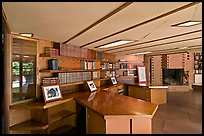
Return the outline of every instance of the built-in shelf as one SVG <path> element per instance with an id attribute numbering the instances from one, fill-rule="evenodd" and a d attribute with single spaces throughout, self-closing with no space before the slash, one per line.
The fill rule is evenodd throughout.
<path id="1" fill-rule="evenodd" d="M 50 116 L 50 123 L 52 123 L 56 121 L 58 121 L 65 118 L 66 117 L 76 114 L 75 113 L 70 111 L 64 110 L 66 111 L 62 111 L 54 114 Z"/>
<path id="2" fill-rule="evenodd" d="M 66 125 L 62 125 L 64 126 L 58 128 L 51 131 L 51 134 L 64 134 L 68 132 L 74 128 L 73 126 Z"/>
<path id="3" fill-rule="evenodd" d="M 97 61 L 97 59 L 89 59 L 85 58 L 73 57 L 67 56 L 53 55 L 48 54 L 42 53 L 44 54 L 40 54 L 40 57 L 49 57 L 56 58 L 65 57 L 74 58 L 82 60 L 91 61 Z"/>
<path id="4" fill-rule="evenodd" d="M 109 80 L 111 79 L 109 78 L 103 78 L 99 79 L 100 81 Z"/>
<path id="5" fill-rule="evenodd" d="M 73 69 L 67 70 L 69 69 L 65 70 L 53 70 L 41 69 L 43 70 L 39 70 L 39 72 L 50 73 L 54 73 L 67 72 L 88 72 L 99 71 L 99 69 L 87 70 L 77 69 Z"/>
<path id="6" fill-rule="evenodd" d="M 29 121 L 25 121 L 23 122 L 10 127 L 10 130 L 44 130 L 48 128 L 48 124 L 45 124 L 41 122 L 32 120 L 27 120 Z"/>
<path id="7" fill-rule="evenodd" d="M 137 78 L 137 76 L 120 76 L 117 78 Z"/>
<path id="8" fill-rule="evenodd" d="M 100 69 L 100 71 L 112 71 L 119 70 L 119 68 L 114 68 L 116 69 Z"/>
<path id="9" fill-rule="evenodd" d="M 138 65 L 144 65 L 144 63 L 140 62 L 118 62 L 119 64 L 124 63 L 128 63 Z"/>
<path id="10" fill-rule="evenodd" d="M 130 68 L 128 69 L 118 69 L 121 70 L 136 70 L 136 68 Z"/>
<path id="11" fill-rule="evenodd" d="M 85 82 L 74 82 L 72 83 L 60 84 L 60 87 L 70 86 L 75 85 L 85 84 L 83 83 Z"/>

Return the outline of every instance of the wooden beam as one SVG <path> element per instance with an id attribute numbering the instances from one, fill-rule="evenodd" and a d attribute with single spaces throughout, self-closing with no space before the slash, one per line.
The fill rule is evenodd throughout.
<path id="1" fill-rule="evenodd" d="M 195 5 L 201 2 L 193 2 L 191 3 L 186 5 L 179 8 L 175 9 L 171 11 L 158 16 L 150 19 L 138 24 L 132 26 L 122 30 L 106 36 L 91 42 L 85 44 L 80 46 L 80 47 L 84 47 L 97 42 L 108 38 L 114 36 L 118 34 L 120 34 L 124 32 L 128 31 L 135 28 L 146 24 L 154 21 L 165 17 L 180 11 Z"/>
<path id="2" fill-rule="evenodd" d="M 103 17 L 92 24 L 86 28 L 84 29 L 80 32 L 75 35 L 64 42 L 62 43 L 65 44 L 70 41 L 84 33 L 97 25 L 107 19 L 120 11 L 128 6 L 134 2 L 126 2 L 119 7 Z"/>

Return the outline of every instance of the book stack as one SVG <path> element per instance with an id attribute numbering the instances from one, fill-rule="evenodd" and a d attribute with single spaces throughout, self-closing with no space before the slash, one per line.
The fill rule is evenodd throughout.
<path id="1" fill-rule="evenodd" d="M 58 60 L 56 59 L 49 59 L 48 62 L 48 69 L 51 70 L 58 70 Z"/>
<path id="2" fill-rule="evenodd" d="M 125 71 L 123 71 L 123 76 L 129 76 L 129 71 L 127 70 Z"/>
<path id="3" fill-rule="evenodd" d="M 109 63 L 101 63 L 100 68 L 101 69 L 109 69 L 110 67 L 109 68 Z"/>
<path id="4" fill-rule="evenodd" d="M 114 77 L 116 75 L 115 71 L 111 71 L 110 73 L 110 77 Z"/>
<path id="5" fill-rule="evenodd" d="M 45 54 L 49 54 L 51 56 L 58 56 L 59 54 L 59 50 L 55 48 L 49 47 L 45 47 Z"/>
<path id="6" fill-rule="evenodd" d="M 53 85 L 60 84 L 60 79 L 57 77 L 45 77 L 45 79 L 44 77 L 42 81 L 43 85 Z"/>
<path id="7" fill-rule="evenodd" d="M 128 68 L 127 63 L 124 63 L 120 64 L 120 69 L 127 69 Z"/>
<path id="8" fill-rule="evenodd" d="M 94 71 L 96 72 L 91 73 L 94 75 L 92 75 L 93 77 L 92 78 L 93 80 L 98 79 L 98 72 Z"/>
<path id="9" fill-rule="evenodd" d="M 64 72 L 62 73 L 53 73 L 53 77 L 57 77 L 59 80 L 59 82 L 60 84 L 64 84 L 76 82 L 80 82 L 88 80 L 91 80 L 91 72 Z"/>
<path id="10" fill-rule="evenodd" d="M 58 50 L 60 56 L 76 57 L 81 58 L 92 59 L 96 59 L 96 51 L 87 49 L 81 48 L 78 46 L 70 45 L 70 44 L 54 43 L 53 46 L 55 48 L 59 50 L 59 52 Z"/>
<path id="11" fill-rule="evenodd" d="M 89 70 L 96 69 L 96 62 L 93 62 L 89 61 L 91 62 L 87 61 L 80 61 L 80 68 L 84 70 L 88 70 L 87 69 Z"/>

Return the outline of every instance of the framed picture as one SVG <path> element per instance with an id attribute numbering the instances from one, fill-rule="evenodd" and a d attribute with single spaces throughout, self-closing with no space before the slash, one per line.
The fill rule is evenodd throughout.
<path id="1" fill-rule="evenodd" d="M 117 84 L 117 81 L 115 77 L 111 77 L 111 81 L 113 85 Z"/>
<path id="2" fill-rule="evenodd" d="M 54 85 L 50 86 L 42 86 L 42 90 L 44 98 L 45 103 L 54 101 L 63 99 L 62 96 L 59 86 L 60 85 Z"/>
<path id="3" fill-rule="evenodd" d="M 97 89 L 93 81 L 87 81 L 88 86 L 91 92 L 97 90 Z"/>
<path id="4" fill-rule="evenodd" d="M 146 73 L 145 66 L 137 66 L 138 73 L 138 77 L 139 83 L 146 83 L 147 82 L 146 79 Z"/>

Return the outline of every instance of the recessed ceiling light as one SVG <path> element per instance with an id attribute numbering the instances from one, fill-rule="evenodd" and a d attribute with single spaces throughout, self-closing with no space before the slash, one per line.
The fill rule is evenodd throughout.
<path id="1" fill-rule="evenodd" d="M 183 22 L 173 25 L 171 26 L 173 27 L 188 27 L 200 24 L 203 22 L 199 21 L 190 20 L 188 21 Z"/>
<path id="2" fill-rule="evenodd" d="M 151 52 L 141 52 L 143 53 L 139 53 L 129 54 L 132 55 L 145 55 L 143 54 L 153 53 Z"/>
<path id="3" fill-rule="evenodd" d="M 100 45 L 94 48 L 107 48 L 116 46 L 129 43 L 134 42 L 131 40 L 119 40 L 117 41 L 116 41 L 102 45 Z"/>
<path id="4" fill-rule="evenodd" d="M 21 36 L 32 37 L 33 37 L 34 34 L 32 33 L 20 33 Z"/>

